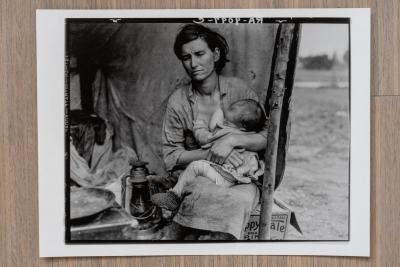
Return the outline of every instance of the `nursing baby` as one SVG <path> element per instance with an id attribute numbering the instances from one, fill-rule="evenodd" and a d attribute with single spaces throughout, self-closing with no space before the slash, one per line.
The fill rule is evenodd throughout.
<path id="1" fill-rule="evenodd" d="M 221 165 L 205 160 L 199 160 L 191 162 L 181 174 L 176 185 L 171 189 L 165 193 L 160 193 L 152 195 L 152 202 L 157 206 L 171 210 L 176 210 L 179 206 L 183 198 L 182 193 L 184 186 L 193 181 L 199 176 L 205 177 L 214 183 L 219 186 L 229 187 L 236 184 L 249 183 L 253 181 L 257 181 L 259 176 L 263 174 L 264 170 L 264 163 L 258 157 L 257 152 L 246 151 L 242 149 L 236 149 L 240 154 L 243 162 L 237 167 L 228 162 Z M 210 148 L 215 141 L 224 136 L 231 134 L 245 134 L 256 133 L 262 130 L 265 124 L 266 117 L 264 112 L 259 103 L 251 99 L 244 99 L 232 103 L 224 112 L 220 109 L 217 109 L 212 116 L 208 124 L 203 120 L 195 119 L 193 130 L 196 141 L 205 149 Z"/>

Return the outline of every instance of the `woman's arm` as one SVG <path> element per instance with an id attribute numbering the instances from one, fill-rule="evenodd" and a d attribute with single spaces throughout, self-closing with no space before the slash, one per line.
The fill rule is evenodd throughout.
<path id="1" fill-rule="evenodd" d="M 192 162 L 193 161 L 199 160 L 206 159 L 209 152 L 208 150 L 202 149 L 196 149 L 198 150 L 185 151 L 180 154 L 180 156 L 177 161 L 178 165 L 186 165 Z"/>
<path id="2" fill-rule="evenodd" d="M 228 138 L 227 142 L 231 142 L 229 143 L 235 148 L 243 148 L 247 150 L 257 152 L 262 150 L 266 148 L 267 144 L 267 140 L 265 136 L 261 134 L 257 133 L 253 133 L 255 134 L 240 135 L 242 134 L 235 134 L 228 136 Z"/>
<path id="3" fill-rule="evenodd" d="M 178 164 L 178 159 L 182 156 L 180 155 L 187 151 L 184 147 L 184 143 L 185 139 L 184 134 L 184 126 L 180 118 L 179 112 L 171 104 L 171 100 L 170 98 L 165 114 L 163 124 L 162 134 L 163 158 L 167 171 L 172 171 Z"/>
<path id="4" fill-rule="evenodd" d="M 176 106 L 183 100 L 178 98 L 174 97 L 170 99 L 164 117 L 162 134 L 163 150 L 163 156 L 165 165 L 168 172 L 178 167 L 184 166 L 195 160 L 206 159 L 208 153 L 208 149 L 186 150 L 185 147 L 185 135 L 184 133 L 187 128 L 183 122 L 184 121 L 182 113 L 184 112 L 180 108 L 180 106 Z"/>
<path id="5" fill-rule="evenodd" d="M 207 159 L 218 164 L 223 164 L 228 157 L 231 153 L 234 148 L 243 148 L 250 151 L 259 151 L 265 149 L 267 145 L 267 140 L 264 135 L 256 133 L 257 134 L 232 134 L 217 140 L 214 144 L 210 149 Z M 241 160 L 238 155 L 234 154 L 231 162 L 234 166 L 239 165 Z"/>

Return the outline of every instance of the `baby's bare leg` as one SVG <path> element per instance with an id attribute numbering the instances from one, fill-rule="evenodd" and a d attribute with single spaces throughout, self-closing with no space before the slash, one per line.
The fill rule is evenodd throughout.
<path id="1" fill-rule="evenodd" d="M 219 180 L 223 179 L 219 173 L 213 168 L 211 167 L 209 161 L 200 160 L 198 161 L 194 161 L 188 165 L 188 166 L 185 170 L 180 176 L 177 183 L 171 190 L 172 191 L 177 195 L 181 197 L 182 192 L 185 185 L 189 183 L 195 181 L 198 176 L 202 176 L 206 178 L 207 178 L 215 183 Z"/>

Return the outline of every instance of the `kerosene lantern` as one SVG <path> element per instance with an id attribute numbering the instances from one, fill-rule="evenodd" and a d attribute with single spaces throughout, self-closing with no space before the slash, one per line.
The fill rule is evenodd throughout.
<path id="1" fill-rule="evenodd" d="M 132 229 L 126 234 L 133 235 L 135 239 L 151 239 L 158 229 L 159 224 L 161 220 L 161 210 L 152 203 L 151 200 L 149 182 L 146 177 L 149 175 L 147 168 L 146 169 L 147 162 L 130 160 L 131 167 L 130 174 L 124 177 L 122 181 L 121 203 L 123 208 L 140 223 L 135 229 Z"/>

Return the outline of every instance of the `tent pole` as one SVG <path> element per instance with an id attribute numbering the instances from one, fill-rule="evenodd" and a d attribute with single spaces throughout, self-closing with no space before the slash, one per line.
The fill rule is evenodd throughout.
<path id="1" fill-rule="evenodd" d="M 281 124 L 281 119 L 282 109 L 285 94 L 291 94 L 292 90 L 293 82 L 294 77 L 287 77 L 287 72 L 290 76 L 294 76 L 294 70 L 296 63 L 296 59 L 299 41 L 299 36 L 300 28 L 298 24 L 287 23 L 281 24 L 278 27 L 273 59 L 273 69 L 271 75 L 270 85 L 268 89 L 270 91 L 267 95 L 266 106 L 270 108 L 266 110 L 269 117 L 269 125 L 268 140 L 265 155 L 265 167 L 262 190 L 261 205 L 259 240 L 270 240 L 270 230 L 275 186 L 278 151 L 278 144 L 281 136 L 280 130 L 282 126 L 287 127 Z M 290 100 L 290 95 L 285 97 Z M 287 119 L 284 124 L 288 123 Z M 282 112 L 290 112 L 286 110 Z"/>

